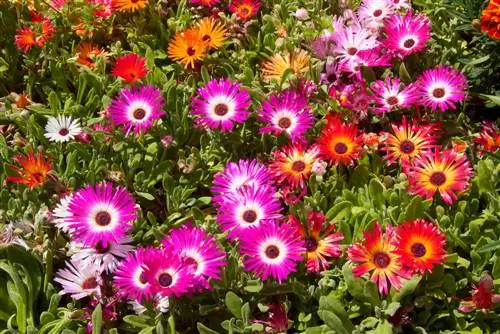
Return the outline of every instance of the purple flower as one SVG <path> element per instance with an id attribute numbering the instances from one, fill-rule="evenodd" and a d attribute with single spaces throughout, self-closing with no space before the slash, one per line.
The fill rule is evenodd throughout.
<path id="1" fill-rule="evenodd" d="M 427 42 L 430 38 L 431 27 L 430 22 L 427 16 L 421 14 L 413 15 L 409 10 L 405 16 L 399 15 L 391 15 L 386 21 L 384 30 L 386 35 L 386 38 L 383 43 L 390 51 L 403 57 L 423 50 L 426 46 Z"/>

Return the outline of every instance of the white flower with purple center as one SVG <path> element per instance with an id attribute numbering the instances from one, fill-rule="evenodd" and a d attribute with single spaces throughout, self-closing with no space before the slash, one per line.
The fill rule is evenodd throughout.
<path id="1" fill-rule="evenodd" d="M 74 119 L 70 116 L 67 117 L 62 115 L 58 115 L 57 117 L 49 117 L 47 123 L 45 127 L 45 132 L 44 136 L 51 141 L 58 142 L 66 142 L 73 139 L 78 135 L 82 133 L 82 129 L 80 126 L 78 119 Z"/>
<path id="2" fill-rule="evenodd" d="M 413 86 L 411 85 L 405 87 L 401 83 L 399 78 L 391 79 L 388 75 L 384 81 L 378 80 L 372 84 L 371 89 L 374 94 L 374 101 L 378 106 L 373 108 L 374 111 L 380 113 L 389 112 L 398 109 L 410 107 L 415 101 L 416 97 Z"/>
<path id="3" fill-rule="evenodd" d="M 53 218 L 53 222 L 57 228 L 61 229 L 64 232 L 71 232 L 70 226 L 72 222 L 68 219 L 72 215 L 69 209 L 69 205 L 73 197 L 73 194 L 69 194 L 59 200 L 60 201 L 52 211 Z"/>
<path id="4" fill-rule="evenodd" d="M 338 60 L 342 60 L 356 57 L 360 51 L 375 49 L 380 44 L 377 40 L 377 36 L 372 34 L 369 30 L 363 28 L 357 25 L 352 25 L 333 33 L 332 38 L 335 42 L 335 46 L 333 49 Z"/>
<path id="5" fill-rule="evenodd" d="M 391 15 L 386 21 L 384 29 L 386 36 L 386 38 L 383 43 L 390 51 L 403 57 L 420 51 L 424 49 L 428 40 L 430 39 L 431 27 L 429 19 L 427 16 L 420 14 L 414 15 L 409 11 L 404 16 L 400 15 Z"/>
<path id="6" fill-rule="evenodd" d="M 85 263 L 73 260 L 70 262 L 66 262 L 66 267 L 58 271 L 54 280 L 55 281 L 61 284 L 63 289 L 59 292 L 61 295 L 70 294 L 73 299 L 77 300 L 87 296 L 93 295 L 100 296 L 101 292 L 100 288 L 102 283 L 101 272 L 101 267 L 93 263 Z"/>
<path id="7" fill-rule="evenodd" d="M 364 26 L 370 28 L 368 29 L 376 30 L 383 25 L 384 20 L 390 15 L 394 13 L 394 5 L 392 0 L 363 0 L 358 10 L 358 17 Z"/>

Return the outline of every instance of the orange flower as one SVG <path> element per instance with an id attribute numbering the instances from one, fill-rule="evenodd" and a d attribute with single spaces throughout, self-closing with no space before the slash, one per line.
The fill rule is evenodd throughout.
<path id="1" fill-rule="evenodd" d="M 290 68 L 295 76 L 299 76 L 308 71 L 309 60 L 309 56 L 306 51 L 299 49 L 291 53 L 286 52 L 283 54 L 276 54 L 269 58 L 263 65 L 263 74 L 266 79 L 273 79 L 281 80 L 285 72 Z"/>
<path id="2" fill-rule="evenodd" d="M 481 28 L 483 32 L 487 32 L 490 38 L 496 39 L 500 39 L 500 0 L 491 0 L 487 7 L 483 10 L 481 18 Z"/>
<path id="3" fill-rule="evenodd" d="M 120 12 L 126 12 L 128 11 L 133 12 L 144 9 L 148 3 L 148 0 L 114 0 L 112 1 L 114 10 Z"/>
<path id="4" fill-rule="evenodd" d="M 17 108 L 23 109 L 31 103 L 31 102 L 28 95 L 23 93 L 23 94 L 18 95 L 16 99 L 15 104 Z"/>
<path id="5" fill-rule="evenodd" d="M 196 61 L 202 61 L 206 55 L 207 45 L 203 40 L 201 35 L 199 29 L 189 29 L 187 30 L 176 34 L 173 39 L 169 43 L 168 50 L 168 54 L 170 58 L 181 63 L 186 67 L 190 66 L 193 69 Z"/>
<path id="6" fill-rule="evenodd" d="M 23 50 L 24 53 L 27 53 L 31 47 L 35 46 L 39 47 L 43 47 L 47 41 L 51 39 L 56 31 L 55 27 L 52 22 L 48 17 L 44 17 L 41 13 L 31 12 L 30 14 L 31 18 L 31 22 L 27 25 L 23 25 L 17 32 L 15 36 L 15 42 L 20 50 Z"/>
<path id="7" fill-rule="evenodd" d="M 18 163 L 21 167 L 11 166 L 11 169 L 18 175 L 6 177 L 8 182 L 22 183 L 32 188 L 42 185 L 46 180 L 48 174 L 52 168 L 52 164 L 50 159 L 44 159 L 41 149 L 36 157 L 31 149 L 26 156 L 23 154 L 14 156 L 13 160 Z"/>
<path id="8" fill-rule="evenodd" d="M 222 23 L 212 18 L 204 18 L 196 24 L 199 29 L 201 38 L 208 48 L 217 49 L 221 47 L 226 39 L 225 35 L 227 31 Z"/>
<path id="9" fill-rule="evenodd" d="M 245 21 L 250 19 L 256 15 L 261 6 L 260 0 L 232 0 L 229 9 L 232 13 L 236 13 L 236 14 L 240 19 Z"/>
<path id="10" fill-rule="evenodd" d="M 89 38 L 89 39 L 93 37 L 93 32 L 90 28 L 91 25 L 89 25 L 84 22 L 81 22 L 77 24 L 72 26 L 72 30 L 82 39 Z"/>
<path id="11" fill-rule="evenodd" d="M 102 54 L 104 55 L 106 53 L 102 49 L 96 46 L 91 43 L 85 43 L 78 45 L 76 49 L 78 59 L 75 61 L 79 64 L 84 65 L 92 69 L 95 67 L 95 61 L 96 57 Z"/>

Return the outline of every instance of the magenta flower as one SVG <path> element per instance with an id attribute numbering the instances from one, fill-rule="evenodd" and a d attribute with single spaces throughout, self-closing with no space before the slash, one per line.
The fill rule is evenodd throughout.
<path id="1" fill-rule="evenodd" d="M 385 19 L 390 15 L 394 13 L 394 5 L 392 0 L 363 0 L 358 10 L 358 17 L 362 24 L 370 29 L 375 30 L 382 26 Z"/>
<path id="2" fill-rule="evenodd" d="M 130 300 L 136 300 L 140 302 L 144 297 L 147 301 L 151 299 L 153 295 L 152 290 L 152 285 L 146 280 L 145 271 L 149 266 L 150 260 L 155 252 L 154 248 L 136 248 L 136 250 L 128 254 L 128 256 L 120 262 L 114 274 L 113 281 L 118 290 L 118 293 Z"/>
<path id="3" fill-rule="evenodd" d="M 374 94 L 374 101 L 378 106 L 372 109 L 376 112 L 380 113 L 389 112 L 398 109 L 408 108 L 415 102 L 416 98 L 414 91 L 414 87 L 411 85 L 405 87 L 401 84 L 400 79 L 396 77 L 391 79 L 388 75 L 384 81 L 378 80 L 373 83 L 371 89 Z"/>
<path id="4" fill-rule="evenodd" d="M 383 43 L 391 52 L 398 54 L 404 57 L 411 54 L 418 52 L 424 49 L 428 40 L 430 39 L 431 25 L 428 17 L 421 14 L 413 15 L 411 11 L 408 11 L 405 16 L 399 15 L 391 15 L 386 21 L 384 30 L 386 35 L 386 38 Z"/>
<path id="5" fill-rule="evenodd" d="M 336 44 L 335 48 L 333 49 L 338 59 L 341 60 L 352 58 L 358 55 L 358 51 L 363 51 L 370 50 L 377 47 L 379 43 L 376 36 L 369 31 L 357 25 L 352 25 L 332 34 L 332 38 Z"/>

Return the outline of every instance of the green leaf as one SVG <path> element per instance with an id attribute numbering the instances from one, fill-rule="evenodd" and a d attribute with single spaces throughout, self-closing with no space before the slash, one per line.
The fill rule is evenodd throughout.
<path id="1" fill-rule="evenodd" d="M 242 307 L 241 310 L 241 314 L 244 326 L 248 326 L 250 322 L 251 312 L 250 305 L 247 301 Z"/>
<path id="2" fill-rule="evenodd" d="M 148 193 L 144 192 L 136 192 L 137 195 L 151 201 L 155 199 L 156 198 L 152 195 Z"/>
<path id="3" fill-rule="evenodd" d="M 218 334 L 220 333 L 216 331 L 209 328 L 202 324 L 203 323 L 198 322 L 197 325 L 198 332 L 201 334 Z"/>
<path id="4" fill-rule="evenodd" d="M 325 310 L 319 310 L 318 312 L 318 316 L 323 320 L 328 327 L 333 330 L 338 334 L 347 334 L 349 333 L 344 327 L 342 322 L 339 317 L 338 317 L 332 312 Z"/>
<path id="5" fill-rule="evenodd" d="M 416 276 L 406 281 L 405 282 L 403 286 L 399 291 L 395 293 L 394 298 L 393 296 L 392 301 L 397 302 L 401 301 L 403 298 L 413 293 L 416 289 L 420 281 L 420 277 Z"/>
<path id="6" fill-rule="evenodd" d="M 343 267 L 342 269 L 344 278 L 347 285 L 347 288 L 350 294 L 354 297 L 358 299 L 365 300 L 366 298 L 364 294 L 364 282 L 363 280 L 359 278 L 355 278 L 352 272 L 352 268 L 347 262 Z"/>
<path id="7" fill-rule="evenodd" d="M 151 327 L 151 324 L 148 323 L 146 318 L 141 316 L 133 315 L 127 315 L 123 317 L 123 319 L 124 321 L 129 324 L 136 328 L 146 328 Z"/>
<path id="8" fill-rule="evenodd" d="M 95 334 L 101 334 L 102 330 L 102 309 L 101 304 L 98 304 L 96 308 L 94 310 L 92 314 L 92 333 Z"/>
<path id="9" fill-rule="evenodd" d="M 500 96 L 489 95 L 485 94 L 480 94 L 480 95 L 488 100 L 492 103 L 500 106 Z"/>
<path id="10" fill-rule="evenodd" d="M 387 320 L 383 320 L 382 322 L 379 322 L 379 324 L 374 330 L 368 331 L 367 332 L 367 333 L 374 334 L 391 334 L 393 333 L 392 326 Z"/>
<path id="11" fill-rule="evenodd" d="M 352 203 L 348 201 L 343 201 L 336 204 L 331 208 L 327 211 L 326 215 L 325 215 L 328 220 L 339 220 L 344 217 L 350 214 L 351 206 L 352 208 Z"/>
<path id="12" fill-rule="evenodd" d="M 340 318 L 345 329 L 352 333 L 354 327 L 351 321 L 350 322 L 349 316 L 343 305 L 335 296 L 335 294 L 331 294 L 329 295 L 320 297 L 319 304 L 319 309 L 328 311 L 332 312 Z"/>
<path id="13" fill-rule="evenodd" d="M 262 290 L 263 286 L 262 282 L 259 280 L 249 280 L 248 279 L 247 284 L 244 288 L 244 290 L 249 292 L 254 293 L 258 292 Z"/>
<path id="14" fill-rule="evenodd" d="M 376 180 L 375 178 L 370 180 L 368 188 L 370 196 L 370 197 L 373 201 L 374 205 L 379 208 L 383 208 L 383 207 L 385 203 L 384 192 L 385 188 L 383 184 L 377 179 Z"/>
<path id="15" fill-rule="evenodd" d="M 238 319 L 242 319 L 241 309 L 243 304 L 241 298 L 233 292 L 229 290 L 226 294 L 225 299 L 225 303 L 230 312 Z"/>
<path id="16" fill-rule="evenodd" d="M 489 243 L 485 245 L 480 247 L 477 249 L 477 253 L 482 253 L 490 251 L 493 251 L 500 248 L 500 240 L 498 240 Z"/>

